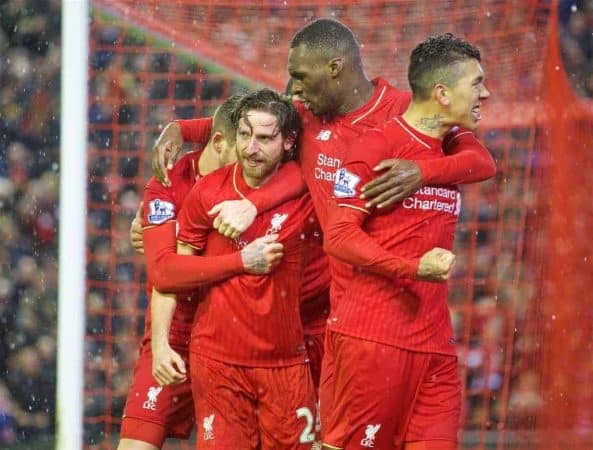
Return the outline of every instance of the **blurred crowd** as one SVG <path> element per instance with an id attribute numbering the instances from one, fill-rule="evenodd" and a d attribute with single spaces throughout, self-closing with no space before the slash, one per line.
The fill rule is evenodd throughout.
<path id="1" fill-rule="evenodd" d="M 43 434 L 52 434 L 54 430 L 56 333 L 58 165 L 59 149 L 60 1 L 16 1 L 0 2 L 0 313 L 0 446 L 16 441 L 25 441 Z"/>
<path id="2" fill-rule="evenodd" d="M 143 310 L 146 300 L 143 290 L 144 273 L 127 240 L 128 227 L 139 201 L 142 185 L 151 172 L 144 156 L 160 130 L 159 126 L 172 119 L 209 115 L 219 100 L 242 88 L 226 76 L 210 74 L 193 59 L 177 57 L 163 49 L 149 52 L 141 35 L 128 33 L 115 26 L 95 23 L 92 32 L 89 120 L 89 244 L 85 400 L 87 443 L 100 442 L 104 434 L 116 433 L 143 325 Z M 0 3 L 0 251 L 0 446 L 54 434 L 56 357 L 58 166 L 59 156 L 60 0 L 10 0 Z M 531 138 L 518 132 L 510 137 L 492 133 L 484 137 L 498 160 L 507 160 L 504 191 L 499 190 L 501 179 L 467 190 L 457 240 L 461 249 L 471 245 L 477 232 L 475 254 L 461 254 L 452 288 L 452 318 L 461 344 L 460 351 L 465 385 L 468 393 L 465 418 L 468 428 L 484 428 L 484 421 L 494 428 L 500 418 L 500 393 L 503 388 L 506 342 L 513 298 L 531 299 L 530 284 L 504 284 L 515 276 L 514 245 L 519 238 L 521 201 L 534 201 L 521 182 L 524 167 L 533 163 L 526 149 Z M 564 0 L 561 4 L 562 46 L 569 77 L 579 95 L 593 97 L 593 0 Z M 510 410 L 527 417 L 541 404 L 537 392 L 537 374 L 516 367 L 509 397 Z M 518 338 L 514 355 L 529 355 L 534 343 Z M 501 238 L 493 227 L 502 213 L 508 227 L 501 231 L 506 247 L 499 248 Z M 115 55 L 114 42 L 142 50 Z M 500 272 L 493 278 L 490 271 L 495 261 Z M 518 320 L 528 308 L 519 304 Z"/>
<path id="3" fill-rule="evenodd" d="M 579 95 L 586 97 L 593 97 L 593 0 L 560 0 L 560 33 L 561 46 L 565 68 L 572 86 Z"/>

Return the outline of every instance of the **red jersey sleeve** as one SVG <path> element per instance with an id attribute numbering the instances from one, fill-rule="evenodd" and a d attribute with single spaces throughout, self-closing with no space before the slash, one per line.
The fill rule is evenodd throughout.
<path id="1" fill-rule="evenodd" d="M 365 201 L 360 198 L 362 186 L 376 176 L 373 167 L 380 161 L 388 157 L 389 145 L 386 138 L 379 132 L 372 131 L 364 134 L 362 139 L 354 140 L 351 150 L 351 158 L 337 171 L 334 186 L 334 203 L 329 206 L 328 221 L 324 237 L 324 248 L 327 253 L 352 265 L 389 278 L 406 278 L 413 279 L 416 275 L 420 259 L 408 259 L 397 256 L 386 250 L 373 240 L 363 229 L 364 222 L 370 213 L 364 205 Z"/>
<path id="2" fill-rule="evenodd" d="M 324 249 L 327 253 L 352 265 L 389 278 L 397 278 L 414 279 L 418 271 L 419 259 L 407 259 L 394 255 L 375 242 L 362 228 L 366 215 L 362 210 L 335 205 L 330 206 L 328 216 L 328 223 L 324 239 Z"/>
<path id="3" fill-rule="evenodd" d="M 221 256 L 210 256 L 206 257 L 186 255 L 177 255 L 176 250 L 176 222 L 171 221 L 159 226 L 145 229 L 143 235 L 147 273 L 149 280 L 158 291 L 165 292 L 177 292 L 195 289 L 206 284 L 222 280 L 244 272 L 241 257 L 239 252 L 229 254 Z"/>
<path id="4" fill-rule="evenodd" d="M 187 196 L 183 208 L 180 212 L 178 218 L 179 229 L 177 238 L 179 242 L 188 245 L 197 250 L 202 250 L 206 242 L 208 233 L 212 230 L 212 220 L 206 212 L 210 209 L 204 205 L 204 199 L 202 189 L 202 185 L 204 185 L 204 178 L 201 178 L 193 187 Z"/>
<path id="5" fill-rule="evenodd" d="M 178 207 L 175 203 L 173 193 L 159 183 L 156 183 L 152 178 L 146 186 L 144 192 L 143 204 L 145 205 L 142 209 L 142 227 L 158 226 L 171 220 L 175 219 Z"/>
<path id="6" fill-rule="evenodd" d="M 448 156 L 444 158 L 431 159 L 419 161 L 415 161 L 421 170 L 423 185 L 452 185 L 472 183 L 486 180 L 493 177 L 496 172 L 495 161 L 487 149 L 482 145 L 471 131 L 465 129 L 457 128 L 444 137 L 443 143 L 443 150 Z"/>
<path id="7" fill-rule="evenodd" d="M 175 120 L 180 126 L 183 139 L 186 142 L 205 144 L 209 141 L 213 120 L 210 116 L 209 118 L 203 118 L 184 120 Z"/>
<path id="8" fill-rule="evenodd" d="M 258 213 L 269 210 L 277 206 L 304 194 L 306 190 L 306 185 L 303 178 L 301 170 L 297 163 L 292 160 L 281 165 L 276 176 L 273 177 L 266 183 L 258 189 L 253 190 L 246 196 L 256 207 Z"/>
<path id="9" fill-rule="evenodd" d="M 144 223 L 149 225 L 143 229 L 143 236 L 147 273 L 149 279 L 157 290 L 164 292 L 176 292 L 194 289 L 207 283 L 218 281 L 243 272 L 243 267 L 240 252 L 214 257 L 207 257 L 184 255 L 177 255 L 176 250 L 176 232 L 175 207 L 180 205 L 181 201 L 173 196 L 167 196 L 171 191 L 155 182 L 149 184 L 145 190 L 145 201 L 149 208 L 145 208 L 145 214 Z M 186 201 L 196 201 L 197 193 L 192 194 L 193 190 L 187 196 Z M 179 213 L 179 217 L 184 216 L 185 205 Z M 154 217 L 150 217 L 151 211 L 155 212 Z M 153 204 L 157 198 L 158 205 Z"/>

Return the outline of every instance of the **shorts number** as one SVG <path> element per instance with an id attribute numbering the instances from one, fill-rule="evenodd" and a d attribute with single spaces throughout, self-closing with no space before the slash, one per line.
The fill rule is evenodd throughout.
<path id="1" fill-rule="evenodd" d="M 310 409 L 306 407 L 300 407 L 296 411 L 297 418 L 305 418 L 306 424 L 304 428 L 299 437 L 299 443 L 304 444 L 309 443 L 313 443 L 315 439 L 315 435 L 313 431 L 314 421 L 314 417 Z"/>

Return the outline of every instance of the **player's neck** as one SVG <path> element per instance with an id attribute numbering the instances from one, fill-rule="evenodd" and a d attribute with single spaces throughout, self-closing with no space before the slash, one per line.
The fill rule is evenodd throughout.
<path id="1" fill-rule="evenodd" d="M 365 105 L 373 96 L 375 89 L 375 85 L 363 75 L 359 75 L 353 76 L 353 80 L 347 80 L 343 81 L 345 90 L 342 101 L 338 109 L 338 114 L 343 115 L 357 110 Z"/>
<path id="2" fill-rule="evenodd" d="M 200 175 L 204 176 L 218 169 L 222 166 L 220 159 L 216 151 L 211 143 L 209 142 L 204 149 L 201 154 L 198 162 L 198 169 Z"/>
<path id="3" fill-rule="evenodd" d="M 432 107 L 428 102 L 420 103 L 416 103 L 412 101 L 407 110 L 402 115 L 402 116 L 409 126 L 423 134 L 441 140 L 450 128 L 450 125 L 444 123 L 444 116 L 441 111 Z"/>

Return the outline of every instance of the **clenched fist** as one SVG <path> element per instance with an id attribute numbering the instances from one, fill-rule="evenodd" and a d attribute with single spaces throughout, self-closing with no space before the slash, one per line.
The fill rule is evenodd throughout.
<path id="1" fill-rule="evenodd" d="M 455 260 L 455 256 L 451 251 L 437 247 L 425 253 L 421 258 L 417 274 L 417 279 L 426 281 L 439 282 L 445 281 L 449 278 L 453 268 Z"/>

